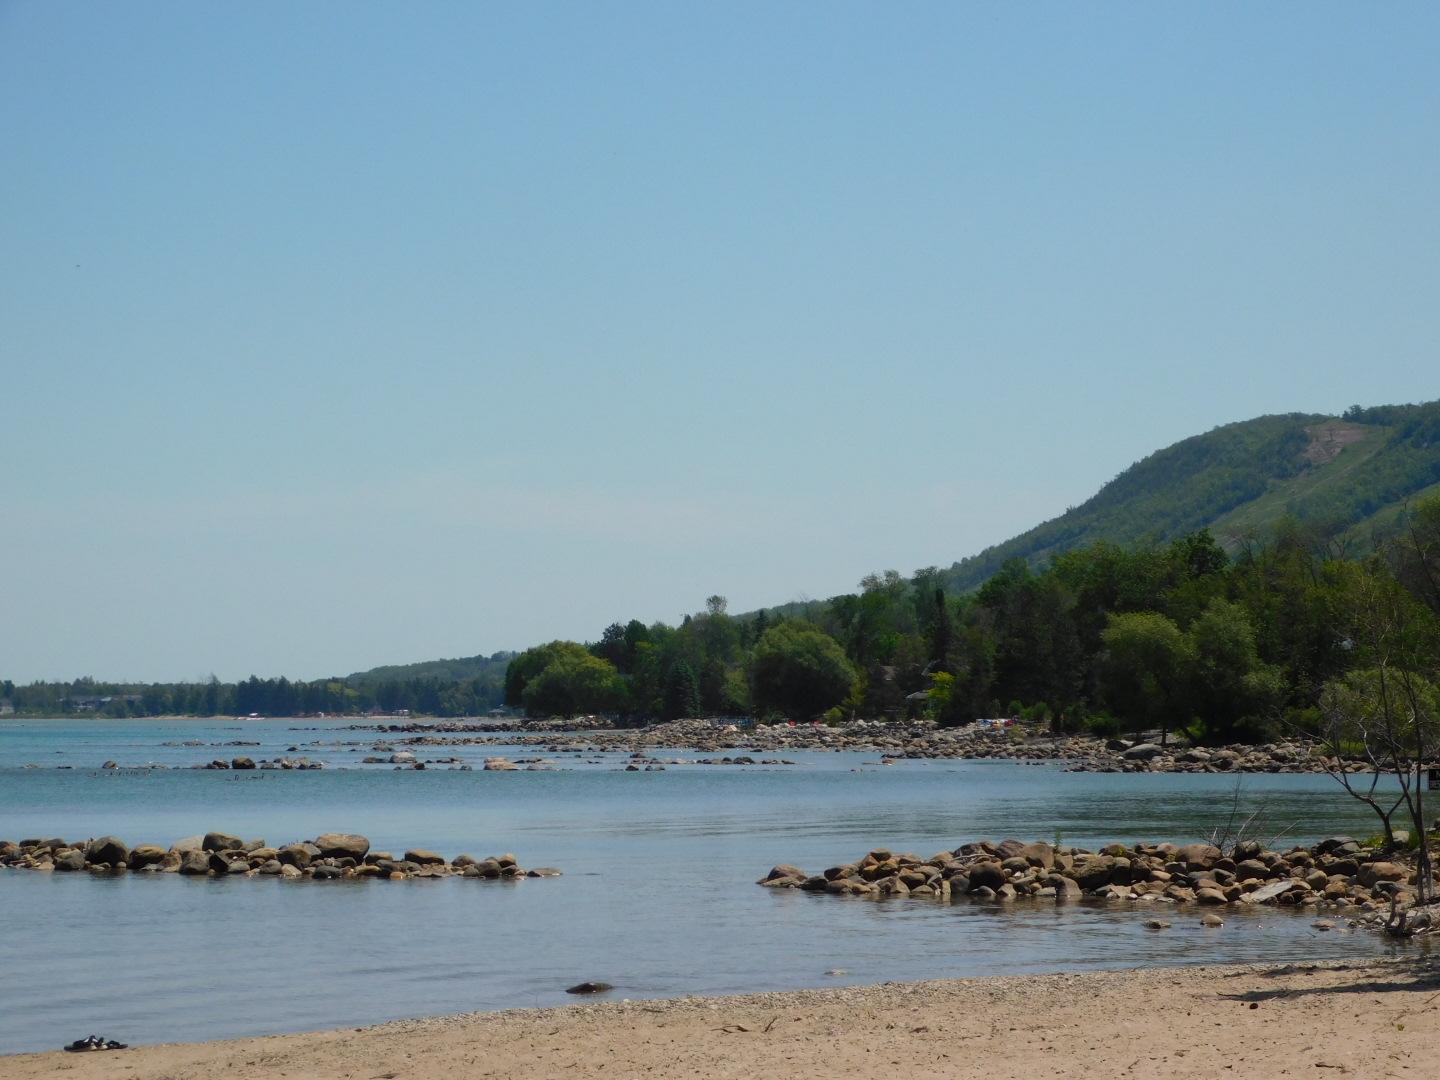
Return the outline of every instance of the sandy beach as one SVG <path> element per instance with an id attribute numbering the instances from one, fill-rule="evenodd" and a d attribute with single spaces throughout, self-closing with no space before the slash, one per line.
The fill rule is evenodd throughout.
<path id="1" fill-rule="evenodd" d="M 587 1003 L 562 1008 L 439 1017 L 355 1029 L 79 1054 L 58 1052 L 0 1057 L 0 1073 L 10 1080 L 45 1076 L 163 1078 L 335 1077 L 362 1080 L 425 1080 L 456 1077 L 604 1078 L 625 1077 L 749 1078 L 758 1075 L 893 1077 L 898 1075 L 1009 1078 L 1042 1076 L 1227 1077 L 1315 1076 L 1408 1077 L 1440 1075 L 1434 1049 L 1440 1030 L 1440 961 L 1419 958 L 1384 962 L 1182 968 L 911 983 L 704 999 Z"/>

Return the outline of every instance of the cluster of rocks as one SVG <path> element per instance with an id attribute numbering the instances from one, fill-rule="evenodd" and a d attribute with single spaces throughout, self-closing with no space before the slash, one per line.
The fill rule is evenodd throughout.
<path id="1" fill-rule="evenodd" d="M 762 886 L 870 898 L 903 897 L 949 900 L 967 897 L 977 900 L 1066 899 L 1087 896 L 1112 900 L 1205 905 L 1264 904 L 1328 910 L 1360 920 L 1409 906 L 1414 900 L 1415 873 L 1411 866 L 1365 848 L 1349 837 L 1332 837 L 1310 848 L 1296 847 L 1284 852 L 1263 850 L 1259 842 L 1239 842 L 1228 855 L 1212 844 L 1114 844 L 1097 852 L 1015 840 L 968 843 L 928 858 L 876 849 L 859 860 L 812 875 L 792 865 L 777 865 L 759 882 Z"/>
<path id="2" fill-rule="evenodd" d="M 187 767 L 202 770 L 233 770 L 238 771 L 259 770 L 319 770 L 325 767 L 324 763 L 305 757 L 294 758 L 282 757 L 257 761 L 247 756 L 237 756 L 228 760 L 217 758 L 208 762 Z M 122 766 L 115 760 L 107 760 L 100 765 L 103 770 L 116 770 L 132 767 Z M 148 763 L 137 768 L 152 770 L 165 770 L 171 766 L 155 763 Z M 59 766 L 59 768 L 69 768 L 69 766 Z"/>
<path id="3" fill-rule="evenodd" d="M 448 861 L 440 854 L 424 849 L 412 849 L 397 857 L 388 852 L 371 851 L 368 839 L 357 834 L 328 833 L 311 840 L 270 848 L 263 839 L 245 840 L 230 834 L 214 832 L 181 840 L 167 847 L 144 843 L 131 848 L 113 835 L 73 842 L 58 839 L 28 839 L 17 842 L 0 840 L 0 866 L 41 871 L 109 873 L 133 872 L 168 872 L 191 876 L 267 876 L 324 880 L 366 878 L 397 880 L 454 876 L 487 879 L 512 879 L 561 876 L 557 868 L 522 869 L 512 853 L 480 859 L 461 854 Z"/>
<path id="4" fill-rule="evenodd" d="M 884 722 L 862 720 L 842 725 L 757 725 L 747 728 L 706 719 L 684 719 L 637 729 L 593 732 L 571 736 L 550 734 L 494 735 L 469 733 L 448 736 L 431 731 L 403 741 L 412 745 L 463 745 L 498 744 L 543 746 L 548 753 L 627 752 L 640 757 L 662 747 L 729 756 L 732 762 L 750 755 L 794 751 L 856 751 L 878 754 L 886 763 L 907 759 L 981 759 L 1063 763 L 1073 771 L 1136 772 L 1321 772 L 1337 768 L 1363 771 L 1365 764 L 1328 759 L 1319 746 L 1297 741 L 1201 748 L 1184 744 L 1100 738 L 1086 735 L 1060 736 L 978 725 L 945 729 L 925 721 Z M 690 762 L 650 760 L 655 764 L 681 764 Z"/>

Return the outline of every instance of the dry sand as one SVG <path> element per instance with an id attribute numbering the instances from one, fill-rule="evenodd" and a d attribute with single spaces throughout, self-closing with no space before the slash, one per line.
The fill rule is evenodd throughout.
<path id="1" fill-rule="evenodd" d="M 621 1002 L 404 1021 L 364 1028 L 85 1054 L 50 1053 L 0 1058 L 0 1076 L 12 1080 L 43 1076 L 153 1078 L 345 1077 L 360 1080 L 456 1080 L 481 1077 L 584 1078 L 922 1077 L 1157 1077 L 1440 1077 L 1440 961 L 1419 960 L 1264 967 L 1213 967 L 994 978 L 668 1001 Z"/>

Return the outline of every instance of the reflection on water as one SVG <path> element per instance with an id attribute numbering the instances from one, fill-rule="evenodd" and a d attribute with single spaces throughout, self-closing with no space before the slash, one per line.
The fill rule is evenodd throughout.
<path id="1" fill-rule="evenodd" d="M 1166 964 L 1377 955 L 1387 947 L 1369 935 L 1313 931 L 1307 919 L 1268 909 L 1227 912 L 1225 928 L 1205 931 L 1193 911 L 1163 908 L 1175 927 L 1161 934 L 1143 930 L 1143 914 L 1095 903 L 993 905 L 863 901 L 760 889 L 752 883 L 777 861 L 818 870 L 882 845 L 927 855 L 970 839 L 1015 837 L 1091 846 L 1114 840 L 1202 839 L 1231 816 L 1237 779 L 1221 775 L 1117 776 L 1002 763 L 908 762 L 881 768 L 866 754 L 795 753 L 793 768 L 677 767 L 650 773 L 619 772 L 623 756 L 555 772 L 397 772 L 381 768 L 306 772 L 100 771 L 101 760 L 190 763 L 221 754 L 210 747 L 160 747 L 161 741 L 259 739 L 263 746 L 234 751 L 269 758 L 302 741 L 293 721 L 253 725 L 92 721 L 0 724 L 0 837 L 118 835 L 130 842 L 165 841 L 214 828 L 278 842 L 334 831 L 362 831 L 379 848 L 430 847 L 448 854 L 515 851 L 526 865 L 559 865 L 565 877 L 509 884 L 463 880 L 337 883 L 0 872 L 0 901 L 7 915 L 0 960 L 12 989 L 0 1014 L 0 1051 L 50 1048 L 97 1028 L 135 1042 L 203 1038 L 373 1022 L 401 1016 L 566 1002 L 563 987 L 588 978 L 612 982 L 623 996 L 725 993 L 858 982 Z M 1244 813 L 1263 804 L 1267 828 L 1301 841 L 1336 832 L 1371 834 L 1372 822 L 1325 777 L 1260 775 L 1242 780 Z M 477 760 L 498 751 L 492 747 L 441 748 L 430 753 Z M 74 770 L 16 768 L 29 761 L 74 764 Z M 304 739 L 364 738 L 331 728 Z"/>

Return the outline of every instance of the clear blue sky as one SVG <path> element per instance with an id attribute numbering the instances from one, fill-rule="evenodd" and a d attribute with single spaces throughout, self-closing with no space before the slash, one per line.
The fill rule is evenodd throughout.
<path id="1" fill-rule="evenodd" d="M 851 590 L 866 571 L 949 563 L 1064 510 L 1147 452 L 1218 424 L 1259 414 L 1435 398 L 1440 234 L 1440 8 L 1427 4 L 700 5 L 696 4 L 85 4 L 0 2 L 0 597 L 0 676 L 142 678 L 321 674 L 596 635 L 613 619 L 675 620 L 717 591 L 737 610 Z"/>

